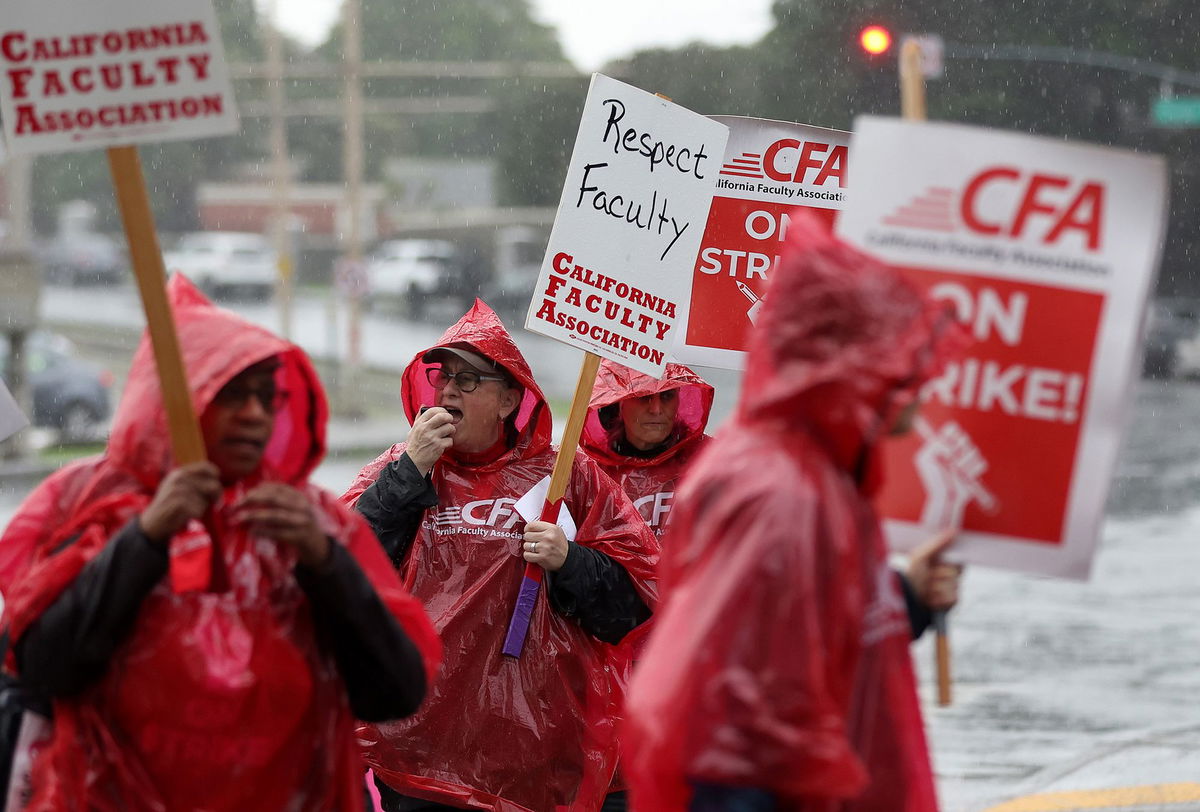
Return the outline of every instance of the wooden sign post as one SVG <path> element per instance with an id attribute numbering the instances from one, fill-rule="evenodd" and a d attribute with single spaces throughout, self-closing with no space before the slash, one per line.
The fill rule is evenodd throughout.
<path id="1" fill-rule="evenodd" d="M 902 119 L 926 121 L 927 117 L 925 82 L 921 67 L 921 50 L 919 42 L 914 38 L 909 38 L 902 44 L 899 71 Z M 936 635 L 935 650 L 935 665 L 937 684 L 937 705 L 944 707 L 952 704 L 952 685 L 951 652 L 948 631 L 947 611 L 934 612 L 933 623 Z"/>
<path id="2" fill-rule="evenodd" d="M 147 321 L 147 327 L 153 350 L 169 426 L 171 442 L 176 465 L 184 465 L 205 459 L 205 447 L 192 403 L 172 313 L 165 294 L 165 272 L 152 212 L 136 146 L 108 148 L 107 153 L 116 196 L 128 245 L 131 262 Z"/>
<path id="3" fill-rule="evenodd" d="M 600 361 L 599 355 L 587 351 L 584 357 L 559 451 L 556 458 L 540 520 L 553 523 L 557 521 L 569 481 L 579 440 L 585 420 Z M 517 602 L 508 629 L 502 651 L 507 656 L 520 657 L 544 574 L 543 567 L 527 562 Z"/>

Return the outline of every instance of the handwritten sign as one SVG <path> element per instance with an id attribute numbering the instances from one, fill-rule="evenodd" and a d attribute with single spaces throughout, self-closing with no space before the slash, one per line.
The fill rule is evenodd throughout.
<path id="1" fill-rule="evenodd" d="M 654 376 L 662 374 L 679 317 L 686 305 L 687 283 L 694 264 L 727 136 L 726 126 L 643 91 L 596 73 L 592 79 L 556 219 L 526 321 L 527 328 Z"/>
<path id="2" fill-rule="evenodd" d="M 5 0 L 0 26 L 0 106 L 8 149 L 14 154 L 36 154 L 229 134 L 238 127 L 232 92 L 211 0 L 116 0 L 80 3 L 75 0 Z"/>
<path id="3" fill-rule="evenodd" d="M 916 433 L 887 447 L 887 483 L 878 503 L 892 539 L 903 547 L 916 543 L 936 527 L 961 526 L 964 531 L 954 550 L 964 561 L 1064 577 L 1085 578 L 1089 572 L 1120 440 L 1130 410 L 1143 311 L 1156 271 L 1166 217 L 1166 167 L 1160 157 L 958 125 L 913 123 L 868 117 L 858 119 L 852 143 L 855 194 L 838 222 L 838 234 L 897 267 L 933 297 L 947 303 L 975 340 L 969 351 L 926 388 Z"/>
<path id="4" fill-rule="evenodd" d="M 713 119 L 730 127 L 730 136 L 717 179 L 717 187 L 691 280 L 690 306 L 672 354 L 683 363 L 734 369 L 744 368 L 747 335 L 760 311 L 772 271 L 776 267 L 792 214 L 802 208 L 820 217 L 832 229 L 837 213 L 846 205 L 849 132 L 779 121 L 718 115 Z"/>

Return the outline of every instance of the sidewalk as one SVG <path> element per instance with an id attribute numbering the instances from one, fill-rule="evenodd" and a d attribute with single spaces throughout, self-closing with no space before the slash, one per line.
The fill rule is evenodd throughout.
<path id="1" fill-rule="evenodd" d="M 1101 809 L 1147 812 L 1193 812 L 1200 809 L 1200 785 L 1196 767 L 1200 760 L 1200 725 L 1193 724 L 1184 727 L 1147 731 L 1132 735 L 1126 734 L 1097 744 L 1095 749 L 1066 764 L 1047 768 L 1025 783 L 1019 797 L 989 808 L 984 812 L 1048 812 Z M 1137 775 L 1137 783 L 1123 786 L 1113 780 L 1114 775 Z"/>

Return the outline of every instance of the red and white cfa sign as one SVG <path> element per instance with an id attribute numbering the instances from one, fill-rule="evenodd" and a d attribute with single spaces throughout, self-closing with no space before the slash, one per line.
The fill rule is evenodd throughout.
<path id="1" fill-rule="evenodd" d="M 1109 484 L 1131 403 L 1143 312 L 1156 272 L 1166 220 L 1166 164 L 1160 157 L 973 127 L 866 117 L 857 119 L 852 145 L 857 192 L 838 223 L 837 234 L 902 270 L 919 286 L 952 306 L 974 341 L 966 354 L 926 388 L 915 432 L 887 447 L 887 481 L 878 503 L 896 546 L 909 547 L 937 527 L 960 526 L 963 531 L 954 553 L 963 561 L 1062 577 L 1087 578 L 1099 536 Z"/>
<path id="2" fill-rule="evenodd" d="M 690 307 L 672 353 L 682 363 L 733 369 L 744 368 L 747 338 L 765 297 L 770 276 L 776 267 L 792 214 L 798 208 L 808 209 L 831 227 L 846 201 L 848 132 L 799 124 L 732 116 L 717 116 L 713 119 L 729 127 L 730 134 L 717 181 L 717 188 L 690 283 Z"/>
<path id="3" fill-rule="evenodd" d="M 38 154 L 220 135 L 236 132 L 238 125 L 234 99 L 211 0 L 115 0 L 81 3 L 74 0 L 4 0 L 4 12 L 0 22 L 0 107 L 8 150 L 14 154 Z"/>
<path id="4" fill-rule="evenodd" d="M 526 328 L 656 377 L 663 373 L 686 300 L 688 283 L 700 243 L 728 134 L 725 126 L 654 95 L 599 74 L 593 75 L 558 210 L 527 317 Z"/>

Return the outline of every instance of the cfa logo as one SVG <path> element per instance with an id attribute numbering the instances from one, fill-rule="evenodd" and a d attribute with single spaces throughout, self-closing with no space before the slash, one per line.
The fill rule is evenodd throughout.
<path id="1" fill-rule="evenodd" d="M 1097 251 L 1100 247 L 1105 191 L 1104 186 L 1092 180 L 1076 185 L 1069 177 L 1038 173 L 1026 177 L 1015 167 L 998 166 L 984 170 L 971 179 L 964 191 L 960 204 L 960 214 L 965 225 L 974 232 L 987 235 L 1005 235 L 1017 238 L 1030 234 L 1038 235 L 1044 244 L 1056 243 L 1068 233 L 1075 232 L 1082 236 L 1089 250 Z M 1007 213 L 991 211 L 991 217 L 982 210 L 979 199 L 990 192 L 1005 187 L 1018 191 L 1019 202 L 1015 209 Z"/>
<path id="2" fill-rule="evenodd" d="M 672 508 L 673 492 L 660 492 L 639 498 L 633 504 L 646 521 L 649 526 L 653 528 L 658 527 L 664 523 Z"/>
<path id="3" fill-rule="evenodd" d="M 763 168 L 766 176 L 775 181 L 802 183 L 810 182 L 815 185 L 821 185 L 836 178 L 839 187 L 845 187 L 845 172 L 846 146 L 837 146 L 811 141 L 802 142 L 796 139 L 781 139 L 770 145 L 763 154 Z M 816 171 L 810 179 L 809 171 Z"/>
<path id="4" fill-rule="evenodd" d="M 440 528 L 463 524 L 478 527 L 487 526 L 508 530 L 523 520 L 513 509 L 516 500 L 509 498 L 499 498 L 471 501 L 460 507 L 450 507 L 437 511 L 433 516 L 434 525 Z"/>
<path id="5" fill-rule="evenodd" d="M 720 174 L 755 179 L 767 178 L 779 182 L 808 183 L 819 186 L 836 179 L 839 187 L 845 187 L 845 166 L 847 147 L 843 145 L 835 146 L 819 142 L 786 138 L 775 141 L 762 152 L 745 152 L 723 164 Z"/>

